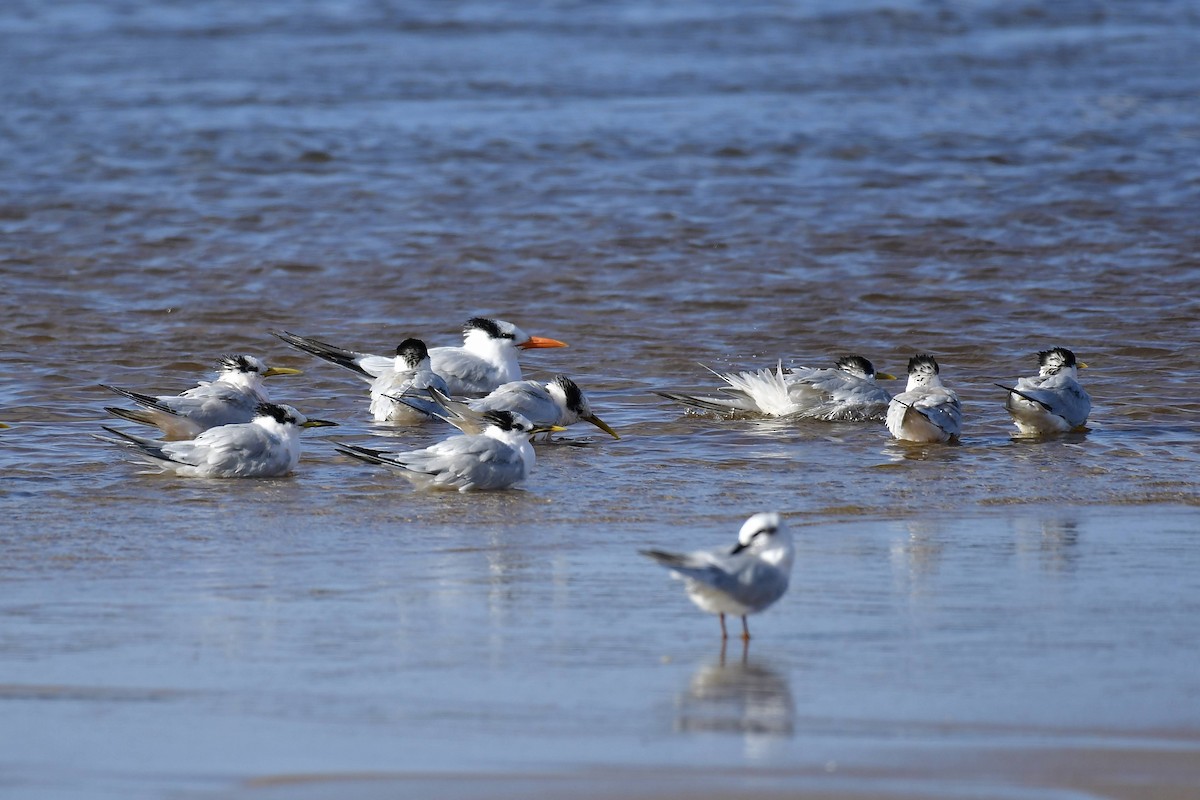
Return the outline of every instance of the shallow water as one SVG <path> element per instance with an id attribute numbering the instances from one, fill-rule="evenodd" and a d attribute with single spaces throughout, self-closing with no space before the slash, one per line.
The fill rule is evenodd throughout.
<path id="1" fill-rule="evenodd" d="M 914 793 L 959 792 L 949 773 L 1000 796 L 1054 783 L 1009 767 L 957 774 L 940 752 L 961 739 L 981 750 L 1109 746 L 1193 751 L 1200 726 L 1195 665 L 1200 438 L 1194 390 L 1200 319 L 1195 209 L 1200 207 L 1200 79 L 1192 67 L 1200 19 L 1183 1 L 1128 7 L 1068 1 L 1046 9 L 1000 3 L 754 4 L 394 3 L 17 3 L 0 8 L 0 336 L 1 506 L 4 515 L 0 649 L 0 787 L 27 796 L 206 796 L 280 773 L 548 773 L 600 767 L 666 769 L 663 792 L 703 767 L 818 771 L 831 761 L 860 771 L 803 787 L 902 794 L 913 787 L 891 774 L 905 745 L 931 766 Z M 472 314 L 492 314 L 572 346 L 525 356 L 530 375 L 571 374 L 623 440 L 543 448 L 527 488 L 498 496 L 420 495 L 388 473 L 335 458 L 329 439 L 423 445 L 444 432 L 370 425 L 356 378 L 288 349 L 265 332 L 276 327 L 379 353 L 409 335 L 449 344 Z M 308 435 L 300 471 L 280 481 L 194 481 L 143 475 L 91 434 L 115 399 L 98 382 L 166 392 L 188 387 L 223 353 L 245 351 L 307 373 L 273 381 L 274 396 L 343 427 Z M 854 350 L 897 374 L 915 351 L 933 352 L 966 405 L 962 444 L 911 448 L 889 441 L 881 426 L 721 419 L 683 413 L 650 390 L 712 387 L 704 369 L 829 363 Z M 736 652 L 717 670 L 715 629 L 636 548 L 724 544 L 751 510 L 786 512 L 801 542 L 793 593 L 759 620 L 746 667 Z M 995 383 L 1033 373 L 1037 349 L 1073 347 L 1095 405 L 1087 434 L 1046 442 L 1015 441 Z"/>

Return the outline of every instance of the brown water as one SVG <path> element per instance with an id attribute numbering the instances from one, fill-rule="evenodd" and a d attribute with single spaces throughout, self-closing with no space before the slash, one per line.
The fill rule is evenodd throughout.
<path id="1" fill-rule="evenodd" d="M 852 764 L 857 772 L 785 785 L 889 795 L 1046 792 L 1058 785 L 995 761 L 997 750 L 1109 747 L 1196 753 L 1200 455 L 1196 344 L 1200 337 L 1200 76 L 1194 68 L 1200 20 L 1192 4 L 828 3 L 308 3 L 16 2 L 0 7 L 0 420 L 0 509 L 10 521 L 0 535 L 0 792 L 52 797 L 209 795 L 282 773 L 534 774 L 649 767 L 685 788 L 698 766 L 747 770 L 741 791 L 768 772 Z M 411 334 L 442 345 L 474 314 L 495 315 L 572 346 L 525 357 L 530 375 L 571 374 L 624 439 L 545 448 L 525 490 L 494 496 L 421 496 L 390 474 L 336 458 L 327 438 L 422 445 L 443 432 L 373 426 L 354 376 L 291 351 L 265 333 L 275 326 L 380 353 Z M 145 476 L 92 438 L 114 398 L 97 383 L 179 392 L 227 352 L 251 352 L 307 373 L 274 381 L 274 396 L 343 426 L 309 437 L 298 474 L 278 481 L 211 482 Z M 711 387 L 702 368 L 824 363 L 853 351 L 898 374 L 914 351 L 933 352 L 966 405 L 961 445 L 911 448 L 889 441 L 883 427 L 723 420 L 685 414 L 649 391 Z M 748 664 L 715 712 L 694 697 L 717 659 L 714 628 L 636 548 L 723 544 L 751 510 L 782 510 L 799 530 L 795 589 L 760 620 Z M 1037 349 L 1073 347 L 1095 405 L 1088 434 L 1049 442 L 1016 442 L 995 383 L 1032 373 Z M 945 750 L 963 738 L 996 768 L 957 773 Z M 932 765 L 915 787 L 888 772 L 915 759 Z"/>

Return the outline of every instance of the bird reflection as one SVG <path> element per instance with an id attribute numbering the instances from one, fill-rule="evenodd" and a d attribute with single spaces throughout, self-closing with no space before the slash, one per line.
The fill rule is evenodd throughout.
<path id="1" fill-rule="evenodd" d="M 1026 519 L 1017 521 L 1014 527 L 1018 557 L 1027 562 L 1031 556 L 1035 558 L 1040 567 L 1049 572 L 1061 572 L 1070 570 L 1075 567 L 1078 556 L 1079 532 L 1077 519 L 1050 519 L 1038 520 Z"/>
<path id="2" fill-rule="evenodd" d="M 726 647 L 722 647 L 719 659 L 714 663 L 702 664 L 692 676 L 685 691 L 681 692 L 676 699 L 675 731 L 680 732 L 710 732 L 740 734 L 744 736 L 748 754 L 752 756 L 764 741 L 793 736 L 794 730 L 795 706 L 789 683 L 785 676 L 761 664 L 751 662 L 748 657 L 748 642 L 741 645 L 741 659 L 726 661 Z"/>

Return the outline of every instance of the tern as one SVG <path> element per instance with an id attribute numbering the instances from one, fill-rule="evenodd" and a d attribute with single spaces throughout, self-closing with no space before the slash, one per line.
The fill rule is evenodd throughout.
<path id="1" fill-rule="evenodd" d="M 1085 426 L 1091 409 L 1091 398 L 1078 381 L 1077 368 L 1086 368 L 1086 364 L 1077 361 L 1074 353 L 1067 348 L 1057 347 L 1039 353 L 1039 375 L 1032 377 L 1019 379 L 1015 388 L 996 383 L 1009 392 L 1005 405 L 1021 435 L 1032 436 L 1060 433 L 1080 429 Z"/>
<path id="2" fill-rule="evenodd" d="M 577 384 L 567 376 L 558 374 L 548 384 L 530 380 L 505 383 L 487 396 L 462 402 L 453 400 L 441 391 L 430 391 L 432 400 L 411 397 L 395 398 L 431 416 L 442 418 L 449 414 L 459 418 L 479 417 L 487 411 L 509 411 L 520 414 L 537 426 L 569 426 L 581 421 L 588 422 L 617 439 L 619 435 L 592 411 L 589 401 Z"/>
<path id="3" fill-rule="evenodd" d="M 742 639 L 748 641 L 750 637 L 746 616 L 764 610 L 782 597 L 788 588 L 794 556 L 794 547 L 791 535 L 778 513 L 758 513 L 748 518 L 739 531 L 737 544 L 730 549 L 705 550 L 684 554 L 655 550 L 638 551 L 672 571 L 674 576 L 683 580 L 690 599 L 703 611 L 719 615 L 723 640 L 728 638 L 725 622 L 725 614 L 742 616 Z"/>
<path id="4" fill-rule="evenodd" d="M 249 422 L 255 418 L 259 405 L 270 401 L 262 381 L 271 376 L 303 374 L 297 369 L 267 366 L 255 356 L 242 354 L 222 357 L 218 365 L 218 377 L 212 381 L 204 381 L 178 395 L 154 396 L 104 384 L 102 386 L 139 404 L 142 408 L 134 410 L 110 407 L 104 409 L 112 415 L 136 423 L 158 427 L 168 441 L 193 439 L 204 430 L 223 425 Z"/>
<path id="5" fill-rule="evenodd" d="M 884 420 L 891 396 L 884 388 L 876 384 L 876 379 L 895 379 L 891 374 L 877 373 L 871 361 L 857 354 L 837 359 L 835 368 L 814 368 L 802 367 L 785 370 L 781 360 L 775 370 L 765 369 L 736 373 L 722 373 L 710 370 L 728 384 L 718 389 L 727 396 L 705 397 L 659 391 L 655 393 L 695 408 L 720 412 L 743 412 L 774 417 L 791 417 L 831 421 Z"/>
<path id="6" fill-rule="evenodd" d="M 429 350 L 433 372 L 442 377 L 447 385 L 446 393 L 453 396 L 479 396 L 487 394 L 506 382 L 520 380 L 522 376 L 517 357 L 517 349 L 559 348 L 568 346 L 559 340 L 529 335 L 507 321 L 476 317 L 468 320 L 463 329 L 464 344 L 460 346 L 435 347 Z M 380 377 L 395 366 L 391 357 L 373 355 L 346 350 L 317 340 L 283 332 L 272 332 L 287 343 L 309 353 L 374 377 Z"/>
<path id="7" fill-rule="evenodd" d="M 105 430 L 119 438 L 96 437 L 130 448 L 141 459 L 163 471 L 173 471 L 180 476 L 215 478 L 260 478 L 286 475 L 295 469 L 300 457 L 299 428 L 334 426 L 334 422 L 307 418 L 291 406 L 264 403 L 259 406 L 252 422 L 221 425 L 201 432 L 195 439 L 186 441 L 164 441 L 128 434 L 104 425 Z"/>
<path id="8" fill-rule="evenodd" d="M 928 355 L 916 355 L 909 360 L 907 389 L 893 398 L 887 412 L 886 424 L 893 437 L 902 440 L 924 443 L 945 442 L 957 437 L 961 431 L 961 405 L 957 394 L 943 385 L 939 376 L 940 369 L 935 359 Z"/>
<path id="9" fill-rule="evenodd" d="M 445 380 L 433 371 L 429 352 L 423 340 L 408 337 L 398 345 L 393 358 L 367 355 L 348 350 L 314 339 L 300 337 L 285 331 L 270 332 L 293 347 L 318 356 L 354 372 L 371 385 L 369 410 L 376 422 L 414 423 L 427 417 L 395 399 L 405 394 L 419 392 L 423 397 L 429 388 L 448 393 L 449 389 Z"/>
<path id="10" fill-rule="evenodd" d="M 481 433 L 460 433 L 422 450 L 394 453 L 348 444 L 337 444 L 339 453 L 370 463 L 397 469 L 418 488 L 467 491 L 507 489 L 526 479 L 537 461 L 529 437 L 538 433 L 564 430 L 559 426 L 537 426 L 522 416 L 508 411 L 489 411 L 482 415 L 483 429 Z"/>

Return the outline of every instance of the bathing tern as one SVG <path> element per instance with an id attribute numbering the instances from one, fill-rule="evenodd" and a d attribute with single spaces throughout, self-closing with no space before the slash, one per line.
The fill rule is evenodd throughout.
<path id="1" fill-rule="evenodd" d="M 909 360 L 907 390 L 893 397 L 887 413 L 886 423 L 889 430 L 896 439 L 924 443 L 945 442 L 957 437 L 961 431 L 961 405 L 957 394 L 943 385 L 939 376 L 940 369 L 935 359 L 928 355 L 916 355 Z"/>
<path id="2" fill-rule="evenodd" d="M 201 432 L 195 439 L 184 441 L 164 441 L 128 434 L 104 425 L 105 430 L 119 438 L 96 437 L 129 448 L 143 461 L 164 471 L 173 471 L 180 476 L 215 478 L 260 478 L 286 475 L 295 469 L 300 457 L 299 434 L 301 428 L 333 426 L 334 422 L 307 418 L 291 406 L 266 403 L 259 405 L 254 421 L 217 426 Z"/>
<path id="3" fill-rule="evenodd" d="M 748 518 L 739 531 L 737 544 L 730 549 L 705 550 L 684 554 L 655 550 L 638 551 L 673 572 L 674 576 L 683 580 L 689 598 L 703 611 L 719 615 L 723 640 L 728 637 L 725 622 L 725 614 L 741 615 L 743 629 L 742 638 L 748 641 L 750 637 L 746 616 L 764 610 L 782 597 L 787 590 L 794 557 L 794 547 L 791 535 L 778 513 L 758 513 Z"/>
<path id="4" fill-rule="evenodd" d="M 871 361 L 860 355 L 852 355 L 837 359 L 835 368 L 815 368 L 801 367 L 785 370 L 781 360 L 775 370 L 765 369 L 735 373 L 722 373 L 709 369 L 728 384 L 718 389 L 726 396 L 707 397 L 659 391 L 655 393 L 692 407 L 719 412 L 742 412 L 773 417 L 791 417 L 829 421 L 884 420 L 891 396 L 884 388 L 876 384 L 876 379 L 895 379 L 891 374 L 877 373 Z"/>
<path id="5" fill-rule="evenodd" d="M 463 331 L 464 345 L 435 347 L 428 350 L 433 372 L 442 377 L 447 385 L 446 393 L 453 396 L 480 396 L 489 393 L 504 383 L 521 379 L 521 372 L 517 357 L 517 350 L 566 347 L 566 343 L 553 339 L 529 335 L 509 322 L 475 316 L 466 323 Z M 273 332 L 277 336 L 293 346 L 317 356 L 379 379 L 394 368 L 394 358 L 350 351 L 317 340 L 283 332 Z"/>
<path id="6" fill-rule="evenodd" d="M 282 367 L 268 367 L 258 357 L 243 354 L 224 356 L 218 364 L 218 377 L 212 381 L 204 381 L 178 395 L 154 396 L 105 384 L 100 385 L 139 404 L 142 408 L 132 410 L 106 406 L 107 413 L 132 422 L 158 427 L 168 441 L 193 439 L 204 430 L 223 425 L 249 422 L 256 417 L 259 405 L 270 401 L 262 380 L 272 376 L 301 374 L 301 370 Z"/>
<path id="7" fill-rule="evenodd" d="M 348 444 L 337 444 L 339 453 L 367 462 L 397 469 L 418 488 L 466 491 L 507 489 L 526 479 L 537 461 L 529 437 L 538 433 L 564 430 L 559 426 L 537 426 L 519 414 L 506 411 L 489 411 L 482 414 L 483 429 L 481 433 L 464 433 L 455 435 L 424 449 L 394 453 Z"/>
<path id="8" fill-rule="evenodd" d="M 274 335 L 296 348 L 318 356 L 354 372 L 370 384 L 370 412 L 376 422 L 415 423 L 427 418 L 424 414 L 400 402 L 395 398 L 410 393 L 419 393 L 423 398 L 430 388 L 449 393 L 447 382 L 432 370 L 430 354 L 424 342 L 415 338 L 407 338 L 398 345 L 393 358 L 367 355 L 348 350 L 314 339 L 297 336 L 285 331 L 270 331 Z"/>
<path id="9" fill-rule="evenodd" d="M 575 382 L 566 376 L 559 374 L 546 384 L 531 380 L 507 382 L 485 397 L 464 401 L 454 401 L 442 391 L 430 391 L 431 400 L 410 396 L 396 399 L 431 416 L 443 418 L 448 414 L 460 419 L 479 419 L 486 411 L 510 411 L 520 414 L 537 426 L 569 426 L 581 421 L 588 422 L 617 439 L 619 435 L 592 411 L 589 400 Z"/>
<path id="10" fill-rule="evenodd" d="M 1005 405 L 1021 435 L 1034 436 L 1059 433 L 1080 429 L 1086 424 L 1091 408 L 1091 398 L 1078 381 L 1077 369 L 1086 367 L 1071 350 L 1059 346 L 1039 353 L 1039 375 L 1028 378 L 1020 378 L 1015 388 L 996 383 L 1009 392 Z"/>

